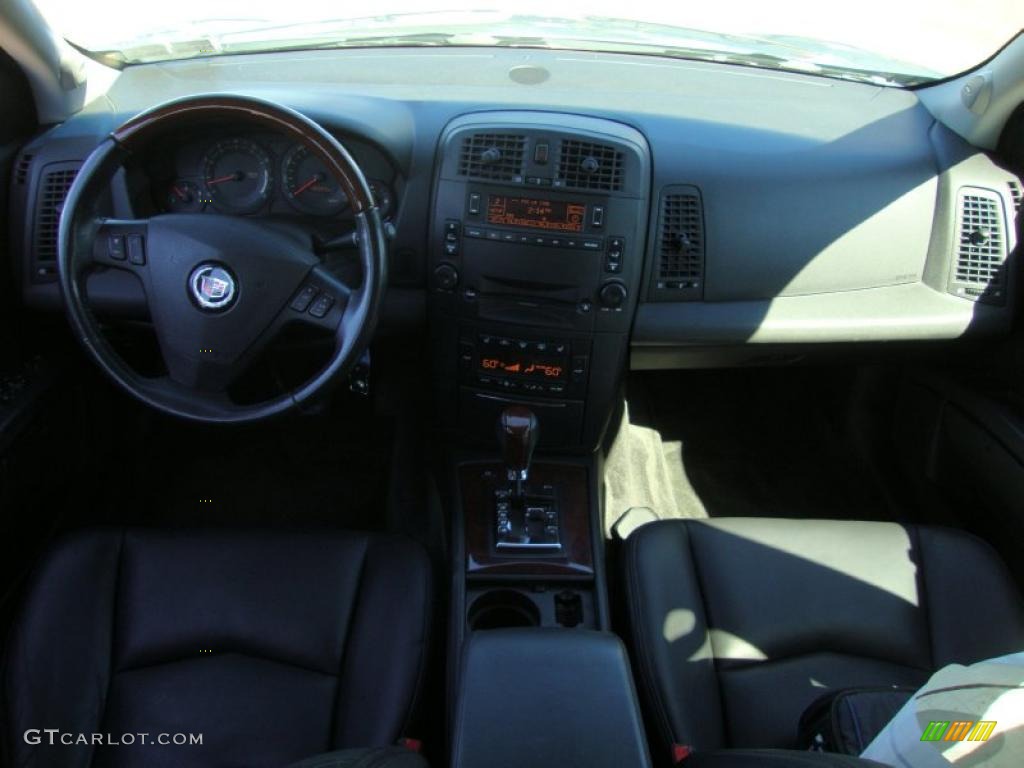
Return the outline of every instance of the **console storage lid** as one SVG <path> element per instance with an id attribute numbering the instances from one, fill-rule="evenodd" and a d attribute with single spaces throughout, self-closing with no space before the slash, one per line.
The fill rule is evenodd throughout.
<path id="1" fill-rule="evenodd" d="M 590 768 L 647 768 L 651 765 L 627 656 L 620 640 L 613 634 L 586 630 L 533 628 L 478 631 L 469 635 L 464 652 L 456 714 L 452 768 L 550 768 L 578 765 Z"/>

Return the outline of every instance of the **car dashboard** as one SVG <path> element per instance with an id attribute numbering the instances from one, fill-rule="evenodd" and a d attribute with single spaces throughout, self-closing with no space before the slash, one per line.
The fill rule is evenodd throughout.
<path id="1" fill-rule="evenodd" d="M 732 65 L 615 54 L 485 48 L 287 52 L 230 56 L 127 67 L 104 98 L 28 144 L 19 159 L 13 181 L 13 244 L 26 304 L 55 310 L 60 302 L 55 275 L 56 228 L 62 197 L 91 148 L 126 118 L 166 100 L 199 93 L 237 93 L 278 101 L 319 122 L 349 149 L 371 182 L 376 200 L 393 226 L 383 331 L 428 331 L 439 399 L 453 422 L 487 424 L 508 399 L 531 400 L 565 447 L 596 444 L 624 368 L 674 368 L 780 362 L 813 347 L 871 343 L 942 341 L 1004 333 L 1010 326 L 1018 289 L 1010 263 L 1016 240 L 1021 181 L 934 119 L 912 90 Z M 222 125 L 169 140 L 146 157 L 134 158 L 111 193 L 110 209 L 118 217 L 184 211 L 292 218 L 327 236 L 352 228 L 344 196 L 300 148 L 240 126 Z"/>

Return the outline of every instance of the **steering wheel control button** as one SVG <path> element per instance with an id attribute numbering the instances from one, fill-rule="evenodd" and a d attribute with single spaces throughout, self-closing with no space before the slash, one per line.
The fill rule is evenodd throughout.
<path id="1" fill-rule="evenodd" d="M 114 234 L 109 237 L 108 244 L 108 255 L 112 260 L 121 261 L 125 261 L 127 257 L 125 236 L 120 234 Z"/>
<path id="2" fill-rule="evenodd" d="M 300 290 L 293 299 L 289 307 L 295 311 L 301 313 L 307 310 L 319 291 L 314 285 L 307 285 Z"/>
<path id="3" fill-rule="evenodd" d="M 327 315 L 334 303 L 334 297 L 325 293 L 319 296 L 312 304 L 309 308 L 308 312 L 312 316 L 319 319 L 323 318 Z"/>
<path id="4" fill-rule="evenodd" d="M 232 305 L 237 297 L 238 287 L 235 277 L 224 267 L 215 263 L 204 263 L 195 268 L 189 277 L 189 285 L 190 295 L 199 308 L 211 312 L 224 311 Z"/>
<path id="5" fill-rule="evenodd" d="M 142 234 L 129 234 L 127 237 L 127 250 L 129 262 L 134 265 L 145 265 L 146 261 L 144 240 Z"/>

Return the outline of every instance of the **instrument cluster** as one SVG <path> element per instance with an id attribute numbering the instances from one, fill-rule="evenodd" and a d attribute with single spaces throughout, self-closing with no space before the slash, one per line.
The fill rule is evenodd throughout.
<path id="1" fill-rule="evenodd" d="M 327 219 L 348 219 L 349 202 L 343 189 L 324 164 L 305 147 L 272 134 L 243 134 L 193 137 L 171 147 L 166 147 L 152 159 L 149 174 L 156 207 L 163 212 L 214 212 L 232 215 L 292 214 Z M 345 144 L 367 177 L 375 200 L 385 219 L 393 214 L 395 205 L 393 187 L 395 173 L 386 158 L 371 145 L 345 140 Z"/>

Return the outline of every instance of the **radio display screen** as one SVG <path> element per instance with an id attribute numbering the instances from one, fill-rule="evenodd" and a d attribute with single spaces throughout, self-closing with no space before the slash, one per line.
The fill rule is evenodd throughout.
<path id="1" fill-rule="evenodd" d="M 521 196 L 496 195 L 492 194 L 488 198 L 487 221 L 491 225 L 533 228 L 556 232 L 579 233 L 583 231 L 586 208 L 585 204 Z"/>
<path id="2" fill-rule="evenodd" d="M 479 361 L 479 368 L 482 373 L 517 376 L 554 381 L 560 381 L 566 379 L 566 366 L 561 358 L 548 357 L 508 351 L 489 351 L 481 354 Z"/>

